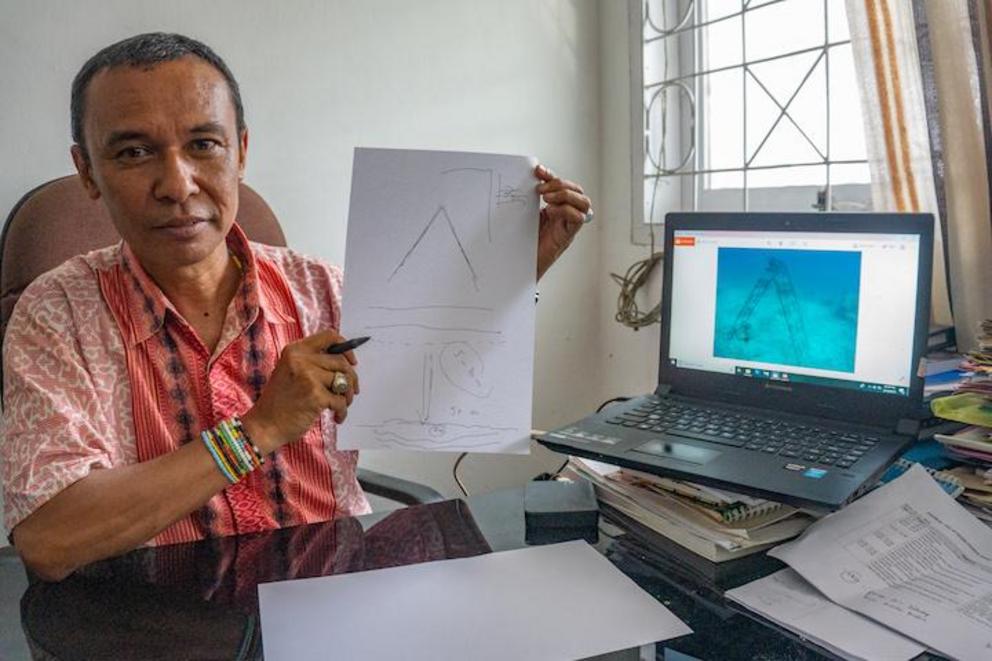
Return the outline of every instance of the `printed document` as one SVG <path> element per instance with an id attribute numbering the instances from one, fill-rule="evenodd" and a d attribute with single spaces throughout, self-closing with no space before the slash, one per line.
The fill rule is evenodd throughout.
<path id="1" fill-rule="evenodd" d="M 558 544 L 340 575 L 258 585 L 264 656 L 268 661 L 323 659 L 404 659 L 410 661 L 445 659 L 540 661 L 559 659 L 577 659 L 645 645 L 691 633 L 685 624 L 584 541 Z"/>
<path id="2" fill-rule="evenodd" d="M 883 659 L 890 661 L 902 661 L 911 659 L 924 652 L 926 648 L 910 639 L 861 615 L 832 603 L 791 569 L 787 568 L 768 576 L 727 592 L 726 597 L 735 602 L 845 659 L 872 661 Z"/>
<path id="3" fill-rule="evenodd" d="M 899 478 L 810 527 L 800 539 L 772 550 L 769 554 L 782 560 L 833 602 L 871 618 L 942 653 L 958 659 L 992 659 L 992 531 L 950 498 L 920 465 L 916 465 Z"/>
<path id="4" fill-rule="evenodd" d="M 346 337 L 369 336 L 373 339 L 356 351 L 361 392 L 349 409 L 347 422 L 338 430 L 339 449 L 367 448 L 522 453 L 529 451 L 532 408 L 538 208 L 534 158 L 472 153 L 378 149 L 355 149 L 346 249 L 341 328 Z"/>

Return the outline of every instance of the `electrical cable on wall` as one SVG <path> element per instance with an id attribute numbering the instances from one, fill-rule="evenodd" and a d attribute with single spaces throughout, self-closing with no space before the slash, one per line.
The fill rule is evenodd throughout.
<path id="1" fill-rule="evenodd" d="M 654 240 L 652 235 L 651 257 L 638 261 L 631 265 L 623 276 L 613 273 L 609 274 L 620 287 L 615 318 L 616 321 L 636 331 L 643 327 L 659 322 L 661 306 L 660 302 L 646 312 L 642 312 L 636 301 L 636 294 L 646 282 L 657 265 L 663 259 L 663 253 L 653 251 Z"/>
<path id="2" fill-rule="evenodd" d="M 647 282 L 664 255 L 655 251 L 654 219 L 658 188 L 663 175 L 676 174 L 690 162 L 695 154 L 695 99 L 692 90 L 683 82 L 673 81 L 660 86 L 654 93 L 648 105 L 645 118 L 649 125 L 651 107 L 658 101 L 660 108 L 661 131 L 658 158 L 654 157 L 649 145 L 645 144 L 647 157 L 654 168 L 654 180 L 647 220 L 650 234 L 649 256 L 632 264 L 623 275 L 611 273 L 611 278 L 620 286 L 615 317 L 617 322 L 635 330 L 660 322 L 661 301 L 646 311 L 641 310 L 636 300 L 637 293 Z M 670 169 L 666 167 L 668 123 L 668 102 L 669 90 L 674 87 L 684 94 L 689 106 L 690 127 L 687 133 L 690 142 L 689 147 L 680 164 Z M 671 31 L 655 24 L 650 17 L 650 3 L 644 2 L 645 25 L 664 35 Z M 695 3 L 690 2 L 672 31 L 679 29 L 687 23 Z M 668 80 L 669 63 L 666 49 L 663 66 L 663 80 Z M 661 26 L 667 25 L 666 2 L 661 2 Z"/>

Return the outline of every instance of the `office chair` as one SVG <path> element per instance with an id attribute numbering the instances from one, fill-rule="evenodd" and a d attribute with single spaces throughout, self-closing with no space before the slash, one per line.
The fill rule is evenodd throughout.
<path id="1" fill-rule="evenodd" d="M 77 176 L 71 175 L 49 181 L 26 193 L 13 208 L 7 218 L 0 236 L 0 348 L 15 303 L 28 284 L 41 274 L 59 265 L 71 257 L 121 241 L 104 204 L 89 198 Z M 241 183 L 238 222 L 251 240 L 275 246 L 286 246 L 285 237 L 273 212 L 261 196 L 248 186 Z M 444 500 L 443 496 L 430 487 L 359 467 L 358 479 L 365 492 L 407 505 L 422 504 Z"/>

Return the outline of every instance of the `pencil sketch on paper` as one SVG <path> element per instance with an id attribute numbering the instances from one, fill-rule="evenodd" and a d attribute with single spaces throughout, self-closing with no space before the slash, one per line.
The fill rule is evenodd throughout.
<path id="1" fill-rule="evenodd" d="M 533 300 L 537 197 L 532 191 L 532 161 L 526 158 L 444 152 L 404 152 L 396 150 L 357 150 L 349 224 L 342 319 L 346 333 L 371 335 L 373 339 L 360 354 L 363 392 L 348 414 L 352 434 L 339 434 L 339 446 L 444 450 L 525 451 L 530 425 L 534 317 Z M 392 182 L 395 192 L 384 196 L 381 181 Z M 374 172 L 376 185 L 359 180 Z"/>
<path id="2" fill-rule="evenodd" d="M 422 342 L 419 348 L 421 359 L 419 405 L 416 410 L 416 419 L 392 417 L 371 423 L 360 423 L 355 426 L 368 429 L 381 447 L 422 448 L 426 445 L 439 450 L 462 446 L 469 442 L 477 450 L 499 447 L 502 434 L 514 431 L 513 427 L 485 424 L 481 422 L 485 401 L 493 395 L 494 383 L 487 377 L 485 356 L 490 352 L 487 347 L 473 345 L 471 341 L 464 339 L 454 341 Z M 433 328 L 440 333 L 464 333 L 467 329 Z M 394 324 L 368 328 L 402 327 L 408 324 Z M 406 351 L 415 350 L 419 347 L 411 347 Z"/>
<path id="3" fill-rule="evenodd" d="M 413 244 L 387 279 L 390 282 L 403 267 L 407 260 L 420 244 L 437 219 L 441 217 L 446 221 L 445 225 L 450 231 L 452 237 L 457 246 L 470 274 L 474 288 L 478 291 L 478 277 L 476 273 L 454 226 L 444 206 L 439 206 L 437 210 L 428 222 Z"/>
<path id="4" fill-rule="evenodd" d="M 499 173 L 498 178 L 496 205 L 499 206 L 510 204 L 527 205 L 529 201 L 527 196 L 520 190 L 512 186 L 505 186 L 502 181 L 502 175 Z"/>

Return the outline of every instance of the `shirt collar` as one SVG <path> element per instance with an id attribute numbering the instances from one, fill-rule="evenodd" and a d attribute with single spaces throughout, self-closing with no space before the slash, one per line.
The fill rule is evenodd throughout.
<path id="1" fill-rule="evenodd" d="M 245 234 L 238 224 L 234 223 L 226 238 L 228 249 L 242 270 L 242 278 L 233 301 L 243 331 L 255 321 L 260 311 L 265 319 L 278 323 L 295 323 L 295 315 L 278 296 L 273 296 L 263 284 L 259 274 L 259 263 Z M 124 242 L 122 253 L 122 261 L 127 285 L 128 306 L 132 323 L 132 344 L 142 343 L 160 331 L 169 315 L 178 320 L 183 319 L 171 302 L 147 273 L 128 244 Z"/>
<path id="2" fill-rule="evenodd" d="M 271 265 L 257 255 L 240 226 L 236 222 L 227 236 L 228 248 L 241 265 L 243 275 L 242 286 L 238 294 L 244 293 L 248 317 L 245 322 L 251 324 L 259 311 L 268 322 L 297 324 L 296 312 L 291 303 L 293 298 L 274 294 L 273 287 L 281 286 L 286 287 L 281 278 L 273 277 L 274 270 Z"/>
<path id="3" fill-rule="evenodd" d="M 132 345 L 143 342 L 159 331 L 164 323 L 166 311 L 171 309 L 175 313 L 174 308 L 145 270 L 127 242 L 123 242 L 122 251 L 122 262 L 132 335 L 131 339 Z"/>

